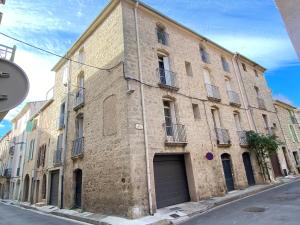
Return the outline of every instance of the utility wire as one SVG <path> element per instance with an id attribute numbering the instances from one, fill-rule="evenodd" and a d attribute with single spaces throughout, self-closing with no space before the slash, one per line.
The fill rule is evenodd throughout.
<path id="1" fill-rule="evenodd" d="M 72 59 L 68 57 L 63 56 L 45 49 L 38 47 L 29 43 L 13 37 L 2 32 L 0 32 L 0 34 L 8 38 L 16 41 L 23 44 L 28 46 L 32 48 L 38 49 L 38 50 L 46 53 L 63 59 L 70 60 L 72 62 L 80 64 L 84 66 L 90 67 L 93 68 L 100 70 L 107 71 L 109 71 L 115 68 L 120 65 L 124 61 L 121 61 L 117 64 L 110 68 L 102 68 L 95 66 L 80 62 Z"/>

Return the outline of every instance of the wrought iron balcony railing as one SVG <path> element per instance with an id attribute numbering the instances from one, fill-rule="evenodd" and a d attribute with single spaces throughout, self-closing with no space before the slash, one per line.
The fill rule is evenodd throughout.
<path id="1" fill-rule="evenodd" d="M 246 136 L 247 131 L 237 131 L 237 132 L 239 139 L 240 146 L 248 146 L 247 135 Z"/>
<path id="2" fill-rule="evenodd" d="M 181 124 L 164 124 L 165 131 L 166 137 L 166 144 L 187 144 L 187 139 L 185 126 Z"/>
<path id="3" fill-rule="evenodd" d="M 10 168 L 8 168 L 4 170 L 4 177 L 9 178 L 10 178 L 12 173 L 12 169 Z"/>
<path id="4" fill-rule="evenodd" d="M 229 133 L 230 132 L 226 129 L 222 128 L 215 128 L 216 135 L 217 139 L 217 144 L 223 146 L 227 146 L 231 144 Z"/>
<path id="5" fill-rule="evenodd" d="M 84 90 L 85 89 L 81 88 L 77 91 L 76 91 L 74 103 L 74 110 L 76 110 L 84 106 L 85 99 L 84 96 L 85 98 L 84 94 Z"/>
<path id="6" fill-rule="evenodd" d="M 210 84 L 206 84 L 207 95 L 208 99 L 209 99 L 213 101 L 221 101 L 221 99 L 219 89 L 218 87 Z"/>
<path id="7" fill-rule="evenodd" d="M 241 106 L 240 98 L 238 93 L 234 91 L 227 91 L 228 95 L 229 101 L 230 104 L 236 106 Z"/>
<path id="8" fill-rule="evenodd" d="M 54 153 L 53 158 L 53 164 L 56 165 L 60 165 L 62 162 L 62 148 L 57 149 Z"/>
<path id="9" fill-rule="evenodd" d="M 159 86 L 166 88 L 170 88 L 176 90 L 178 90 L 178 87 L 176 85 L 176 73 L 171 71 L 159 68 L 158 67 L 157 72 L 159 79 Z"/>
<path id="10" fill-rule="evenodd" d="M 9 151 L 9 155 L 14 155 L 15 150 L 15 146 L 13 145 L 14 146 L 10 146 Z"/>
<path id="11" fill-rule="evenodd" d="M 156 29 L 158 43 L 168 46 L 166 45 L 169 45 L 169 36 L 167 32 L 166 34 L 166 32 L 159 29 Z"/>
<path id="12" fill-rule="evenodd" d="M 266 108 L 264 99 L 260 97 L 257 97 L 258 107 L 261 109 L 265 110 Z"/>
<path id="13" fill-rule="evenodd" d="M 81 138 L 78 138 L 73 141 L 72 152 L 72 158 L 82 157 L 84 153 L 84 137 L 79 137 Z"/>

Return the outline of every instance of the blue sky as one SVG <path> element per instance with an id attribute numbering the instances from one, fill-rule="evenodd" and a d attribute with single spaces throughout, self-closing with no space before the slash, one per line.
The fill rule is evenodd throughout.
<path id="1" fill-rule="evenodd" d="M 273 0 L 203 0 L 199 1 L 191 0 L 144 0 L 144 2 L 161 12 L 232 51 L 237 51 L 262 65 L 268 69 L 265 75 L 275 97 L 300 107 L 299 91 L 300 87 L 300 64 L 287 34 L 282 20 Z M 1 26 L 1 31 L 38 46 L 63 55 L 72 44 L 100 12 L 103 7 L 107 4 L 108 0 L 29 0 L 7 0 L 5 6 L 1 5 L 0 10 L 4 14 Z M 28 74 L 31 86 L 27 101 L 41 100 L 45 98 L 46 93 L 54 84 L 54 75 L 51 71 L 52 66 L 58 61 L 56 57 L 47 55 L 0 36 L 0 43 L 11 45 L 16 44 L 17 48 L 16 61 Z M 9 122 L 20 110 L 24 103 L 15 109 L 10 111 L 5 120 L 0 123 L 0 137 L 9 129 Z"/>

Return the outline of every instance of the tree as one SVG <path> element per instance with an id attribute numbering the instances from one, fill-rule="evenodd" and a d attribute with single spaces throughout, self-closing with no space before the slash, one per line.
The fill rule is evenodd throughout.
<path id="1" fill-rule="evenodd" d="M 253 131 L 249 131 L 245 134 L 247 135 L 247 139 L 248 145 L 250 152 L 252 152 L 256 155 L 258 162 L 258 163 L 263 174 L 265 180 L 268 180 L 266 179 L 267 177 L 269 181 L 270 179 L 269 168 L 266 160 L 272 156 L 272 155 L 277 153 L 278 147 L 282 144 L 280 140 L 278 140 L 278 137 L 274 135 L 270 135 L 260 134 Z"/>

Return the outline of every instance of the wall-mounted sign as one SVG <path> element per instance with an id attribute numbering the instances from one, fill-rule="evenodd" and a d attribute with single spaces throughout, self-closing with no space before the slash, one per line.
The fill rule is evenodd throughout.
<path id="1" fill-rule="evenodd" d="M 27 76 L 23 70 L 19 66 L 12 62 L 4 59 L 0 59 L 0 112 L 6 112 L 20 104 L 26 97 L 28 93 L 29 89 L 29 82 Z"/>
<path id="2" fill-rule="evenodd" d="M 208 152 L 205 157 L 206 157 L 207 160 L 213 160 L 214 156 L 213 153 L 209 152 Z"/>

